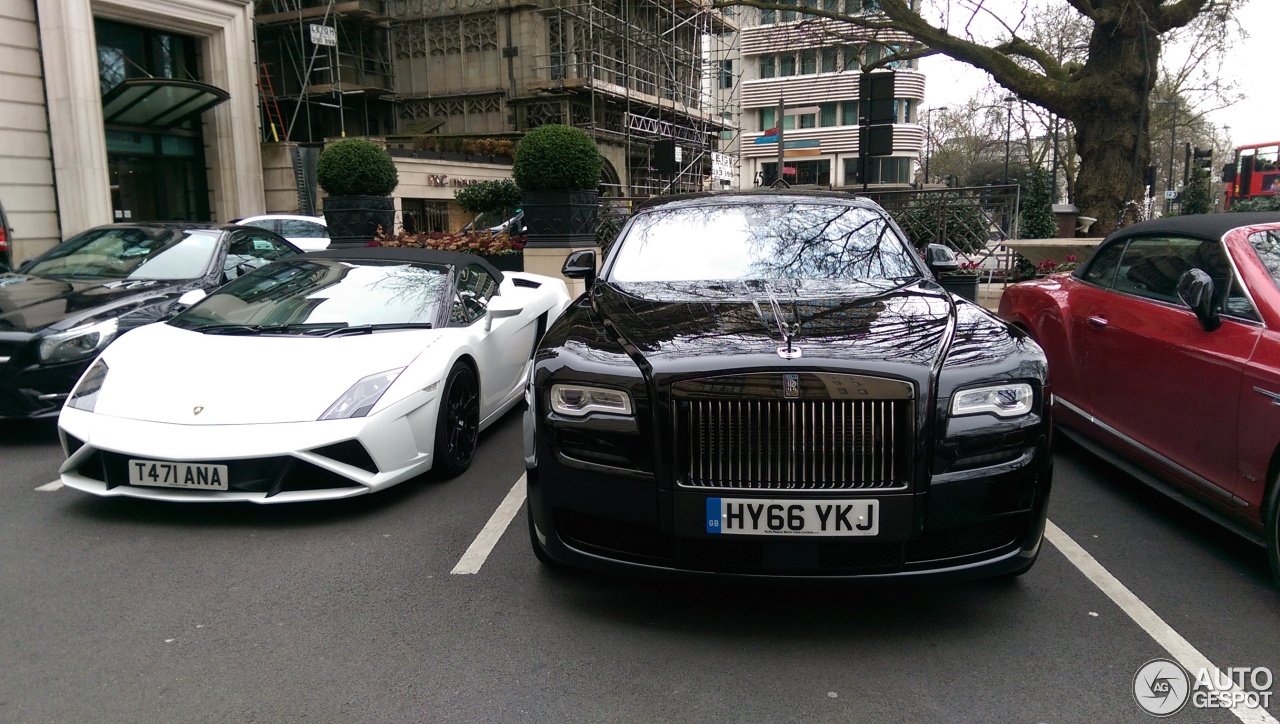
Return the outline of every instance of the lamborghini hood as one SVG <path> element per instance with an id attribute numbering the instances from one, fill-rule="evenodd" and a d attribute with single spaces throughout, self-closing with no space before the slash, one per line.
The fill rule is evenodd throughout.
<path id="1" fill-rule="evenodd" d="M 439 338 L 440 330 L 407 330 L 329 338 L 292 335 L 261 335 L 251 336 L 202 334 L 161 323 L 145 326 L 119 338 L 101 356 L 110 369 L 94 407 L 96 414 L 130 419 L 188 425 L 223 425 L 303 422 L 316 421 L 350 387 L 365 376 L 407 366 Z M 383 401 L 400 397 L 394 384 Z"/>

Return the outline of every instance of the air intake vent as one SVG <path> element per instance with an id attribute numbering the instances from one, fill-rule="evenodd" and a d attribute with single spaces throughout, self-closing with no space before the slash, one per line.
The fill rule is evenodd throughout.
<path id="1" fill-rule="evenodd" d="M 376 474 L 379 470 L 376 464 L 362 444 L 353 439 L 331 445 L 313 449 L 311 452 L 344 464 L 349 465 Z"/>
<path id="2" fill-rule="evenodd" d="M 512 279 L 514 286 L 537 289 L 541 287 L 541 283 L 523 278 L 513 277 Z"/>

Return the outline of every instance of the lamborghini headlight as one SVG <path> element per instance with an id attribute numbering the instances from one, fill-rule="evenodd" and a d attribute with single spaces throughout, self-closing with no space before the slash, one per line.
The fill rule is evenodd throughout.
<path id="1" fill-rule="evenodd" d="M 50 335 L 41 340 L 38 349 L 39 362 L 47 364 L 72 361 L 91 356 L 101 351 L 116 336 L 118 329 L 118 320 L 114 318 Z"/>
<path id="2" fill-rule="evenodd" d="M 630 395 L 623 391 L 613 389 L 571 384 L 552 384 L 550 395 L 552 410 L 559 414 L 577 417 L 583 416 L 591 412 L 599 412 L 626 415 L 632 414 L 632 405 Z"/>
<path id="3" fill-rule="evenodd" d="M 1010 418 L 1025 415 L 1033 409 L 1034 393 L 1032 386 L 1026 383 L 1006 383 L 1002 384 L 959 390 L 952 396 L 951 415 L 956 416 L 990 413 L 1003 418 Z"/>
<path id="4" fill-rule="evenodd" d="M 399 375 L 406 368 L 402 367 L 368 376 L 357 382 L 326 410 L 319 420 L 345 419 L 366 416 Z"/>
<path id="5" fill-rule="evenodd" d="M 87 370 L 65 402 L 66 406 L 92 413 L 96 405 L 96 399 L 109 371 L 107 364 L 100 358 Z"/>

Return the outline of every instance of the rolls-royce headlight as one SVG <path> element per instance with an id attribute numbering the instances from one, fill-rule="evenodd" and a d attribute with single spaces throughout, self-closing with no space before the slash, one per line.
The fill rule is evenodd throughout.
<path id="1" fill-rule="evenodd" d="M 345 419 L 365 416 L 376 404 L 384 393 L 404 369 L 403 367 L 368 376 L 358 381 L 325 411 L 319 420 Z"/>
<path id="2" fill-rule="evenodd" d="M 956 416 L 990 413 L 1003 418 L 1017 417 L 1029 413 L 1033 408 L 1034 394 L 1032 386 L 1025 383 L 1008 383 L 1004 384 L 959 390 L 952 396 L 951 415 Z"/>
<path id="3" fill-rule="evenodd" d="M 96 399 L 109 371 L 107 364 L 100 358 L 88 369 L 69 396 L 65 404 L 70 407 L 88 412 L 93 412 L 96 405 Z"/>
<path id="4" fill-rule="evenodd" d="M 118 320 L 114 318 L 51 335 L 40 341 L 38 348 L 38 355 L 40 362 L 48 364 L 78 360 L 98 353 L 116 336 L 118 329 Z"/>
<path id="5" fill-rule="evenodd" d="M 614 389 L 572 384 L 553 384 L 550 393 L 552 410 L 559 414 L 577 417 L 583 416 L 591 412 L 598 412 L 625 415 L 632 415 L 632 402 L 628 393 Z"/>

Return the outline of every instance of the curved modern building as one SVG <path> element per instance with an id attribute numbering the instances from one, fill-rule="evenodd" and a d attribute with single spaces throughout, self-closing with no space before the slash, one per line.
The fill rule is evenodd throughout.
<path id="1" fill-rule="evenodd" d="M 742 68 L 740 91 L 741 127 L 741 175 L 743 187 L 768 185 L 777 178 L 777 142 L 759 142 L 778 125 L 778 106 L 783 104 L 784 173 L 790 184 L 847 187 L 867 185 L 881 187 L 910 185 L 924 142 L 924 128 L 916 122 L 918 109 L 924 98 L 925 79 L 913 60 L 899 61 L 878 70 L 894 71 L 894 110 L 896 119 L 892 129 L 892 156 L 869 157 L 864 180 L 860 151 L 859 116 L 865 117 L 868 109 L 860 107 L 862 68 L 914 43 L 904 34 L 859 29 L 849 24 L 788 11 L 751 11 L 755 16 L 744 17 L 739 46 Z M 822 0 L 821 8 L 851 14 L 878 11 L 872 0 Z"/>

